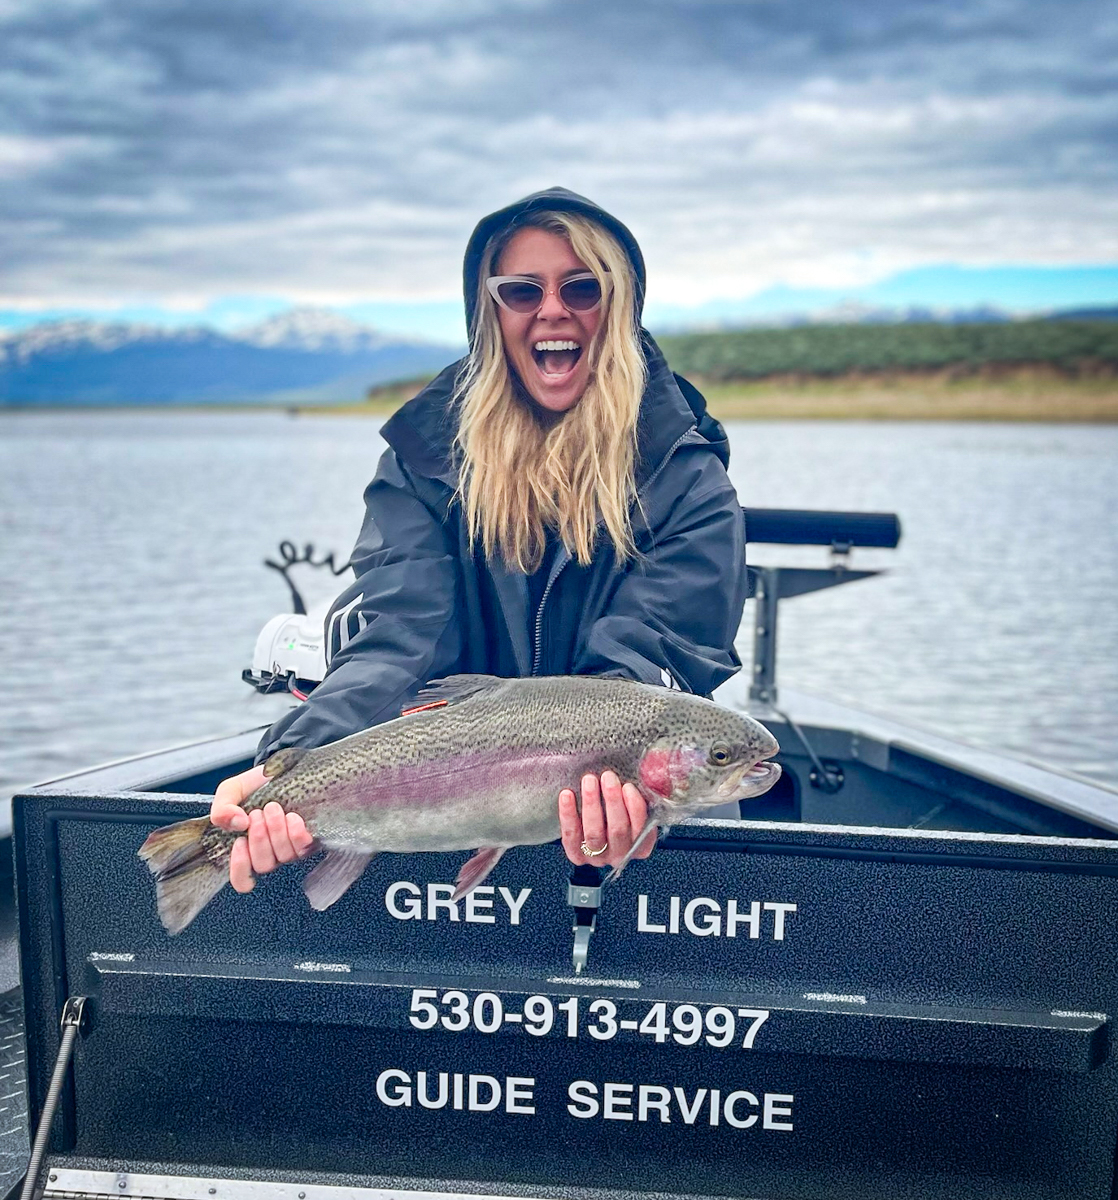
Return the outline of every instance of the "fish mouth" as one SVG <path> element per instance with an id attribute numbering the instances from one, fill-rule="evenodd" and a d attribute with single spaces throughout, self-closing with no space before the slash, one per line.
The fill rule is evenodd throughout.
<path id="1" fill-rule="evenodd" d="M 729 801 L 751 799 L 766 792 L 777 782 L 782 772 L 780 764 L 773 762 L 761 761 L 749 767 L 744 767 L 735 772 L 720 785 L 717 790 L 719 797 Z"/>

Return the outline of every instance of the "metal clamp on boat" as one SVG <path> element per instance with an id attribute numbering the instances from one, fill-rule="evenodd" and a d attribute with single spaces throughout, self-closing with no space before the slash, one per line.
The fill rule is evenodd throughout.
<path id="1" fill-rule="evenodd" d="M 591 936 L 597 928 L 597 918 L 602 900 L 602 886 L 601 873 L 597 868 L 586 866 L 574 867 L 567 889 L 567 903 L 574 908 L 575 922 L 572 928 L 574 939 L 572 954 L 572 965 L 576 975 L 580 975 L 587 963 Z"/>

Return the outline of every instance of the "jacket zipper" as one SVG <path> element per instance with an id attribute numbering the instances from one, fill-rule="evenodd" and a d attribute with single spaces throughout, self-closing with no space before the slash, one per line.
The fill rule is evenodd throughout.
<path id="1" fill-rule="evenodd" d="M 533 660 L 531 673 L 534 677 L 538 672 L 542 655 L 542 626 L 545 605 L 549 594 L 556 580 L 570 560 L 570 554 L 565 546 L 561 546 L 561 559 L 553 568 L 541 598 L 536 617 L 535 627 Z"/>
<path id="2" fill-rule="evenodd" d="M 533 660 L 531 671 L 532 676 L 537 675 L 542 655 L 542 626 L 545 606 L 552 587 L 571 558 L 569 551 L 563 545 L 560 552 L 564 557 L 553 567 L 538 607 L 535 624 Z M 641 496 L 655 481 L 665 468 L 671 457 L 697 427 L 694 423 L 671 445 L 656 468 L 637 492 L 635 498 L 638 502 Z M 598 521 L 599 528 L 603 522 Z"/>

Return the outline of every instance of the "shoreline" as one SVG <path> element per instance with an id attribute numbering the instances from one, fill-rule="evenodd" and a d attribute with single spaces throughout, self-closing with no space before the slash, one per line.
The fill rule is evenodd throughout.
<path id="1" fill-rule="evenodd" d="M 830 419 L 952 421 L 1002 421 L 1111 424 L 1118 421 L 1118 380 L 1111 378 L 1067 378 L 1050 371 L 1031 369 L 992 377 L 979 375 L 957 377 L 916 373 L 824 379 L 774 379 L 698 385 L 706 396 L 711 413 L 721 419 Z"/>
<path id="2" fill-rule="evenodd" d="M 904 372 L 852 375 L 829 378 L 789 376 L 716 383 L 697 376 L 689 377 L 706 397 L 710 413 L 718 419 L 798 420 L 997 421 L 1112 424 L 1118 422 L 1118 380 L 1113 377 L 1070 378 L 1047 368 L 1031 367 L 993 373 L 958 375 L 948 372 Z M 301 414 L 325 413 L 388 416 L 420 389 L 418 382 L 374 390 L 365 400 L 354 404 L 298 407 Z"/>
<path id="3" fill-rule="evenodd" d="M 1041 423 L 1118 424 L 1118 379 L 1107 377 L 1068 378 L 1048 369 L 1034 367 L 993 374 L 971 374 L 902 372 L 821 378 L 792 376 L 716 383 L 694 375 L 691 379 L 706 397 L 711 415 L 723 420 L 997 421 Z M 222 413 L 286 412 L 293 416 L 389 416 L 422 388 L 424 381 L 414 380 L 375 389 L 361 401 L 325 403 L 231 401 L 227 402 L 158 404 L 78 404 L 0 403 L 0 414 L 127 412 L 142 415 L 195 412 Z"/>

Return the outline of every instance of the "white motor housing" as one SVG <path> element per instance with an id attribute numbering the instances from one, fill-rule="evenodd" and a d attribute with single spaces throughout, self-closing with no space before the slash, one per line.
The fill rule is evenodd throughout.
<path id="1" fill-rule="evenodd" d="M 284 613 L 271 618 L 263 627 L 256 641 L 251 667 L 242 671 L 242 678 L 260 692 L 289 691 L 302 698 L 325 676 L 324 623 L 332 602 L 327 600 L 311 609 L 307 614 Z"/>

